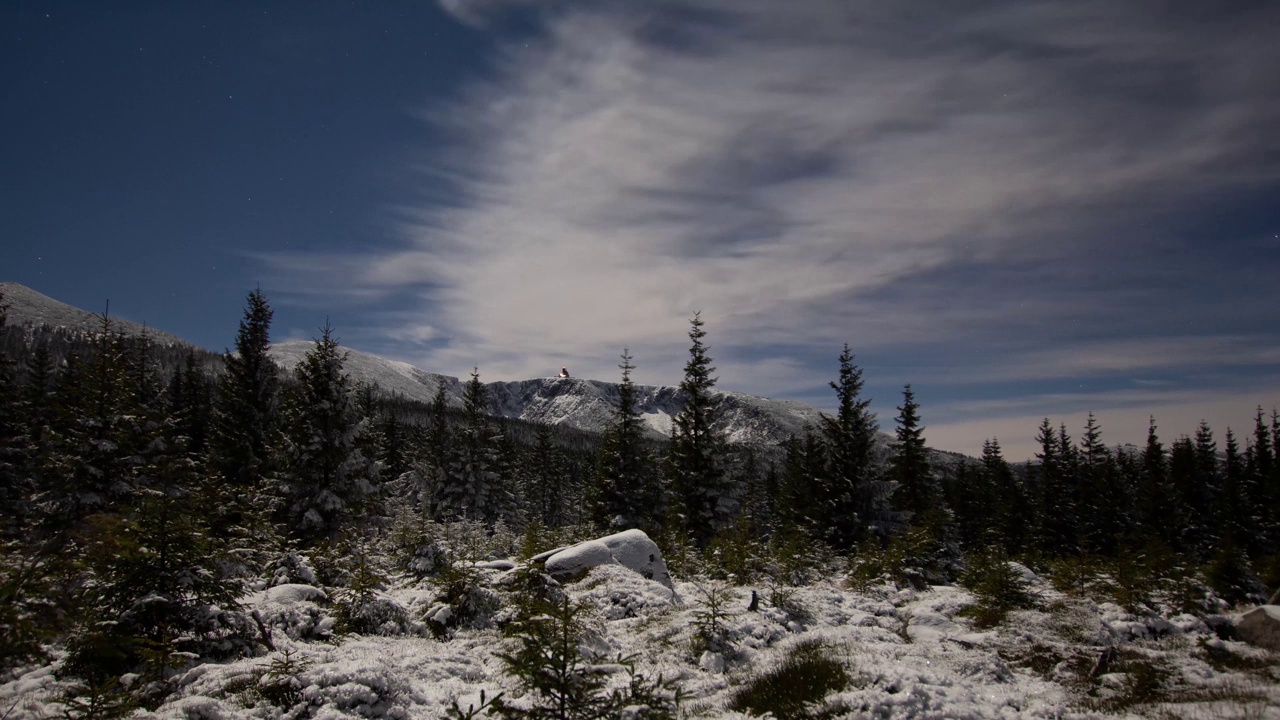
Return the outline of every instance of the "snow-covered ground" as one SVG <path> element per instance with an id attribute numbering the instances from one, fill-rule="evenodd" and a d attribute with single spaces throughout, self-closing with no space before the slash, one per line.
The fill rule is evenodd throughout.
<path id="1" fill-rule="evenodd" d="M 817 641 L 823 654 L 844 663 L 851 682 L 824 698 L 822 717 L 919 718 L 1087 718 L 1091 717 L 1280 718 L 1280 658 L 1240 642 L 1220 640 L 1202 620 L 1192 616 L 1133 615 L 1114 605 L 1065 596 L 1038 581 L 1039 609 L 1015 612 L 995 629 L 979 630 L 960 612 L 975 601 L 967 590 L 949 585 L 921 591 L 884 585 L 860 593 L 828 580 L 799 588 L 737 587 L 675 579 L 674 590 L 615 564 L 602 566 L 564 587 L 570 597 L 591 607 L 593 635 L 584 645 L 604 663 L 620 656 L 635 656 L 640 673 L 677 680 L 686 694 L 679 711 L 687 717 L 746 717 L 727 708 L 736 693 L 802 643 Z M 520 690 L 495 653 L 512 649 L 514 641 L 493 626 L 455 630 L 445 639 L 432 639 L 421 624 L 421 636 L 347 636 L 325 641 L 299 639 L 325 635 L 332 624 L 322 592 L 296 585 L 254 593 L 246 601 L 275 627 L 275 653 L 228 663 L 200 665 L 176 677 L 177 691 L 154 711 L 136 710 L 136 717 L 223 720 L 255 718 L 441 718 L 455 699 L 464 708 L 502 691 L 518 701 Z M 0 684 L 0 718 L 38 720 L 61 716 L 56 662 Z M 695 649 L 694 626 L 712 588 L 730 593 L 724 653 Z M 439 602 L 434 582 L 404 580 L 390 588 L 386 596 L 420 619 Z M 301 700 L 290 713 L 264 699 L 262 686 L 289 682 Z M 485 578 L 501 591 L 502 569 L 485 569 Z M 1108 667 L 1094 669 L 1108 646 L 1117 650 Z M 281 674 L 279 663 L 287 650 L 294 667 Z M 760 593 L 758 608 L 748 610 L 752 589 Z"/>

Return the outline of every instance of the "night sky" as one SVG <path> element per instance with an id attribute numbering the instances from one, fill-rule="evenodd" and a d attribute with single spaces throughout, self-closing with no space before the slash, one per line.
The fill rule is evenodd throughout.
<path id="1" fill-rule="evenodd" d="M 891 428 L 902 383 L 913 383 L 932 445 L 977 454 L 985 437 L 998 436 L 1013 461 L 1026 458 L 1040 417 L 1064 423 L 1075 436 L 1092 409 L 1109 443 L 1142 442 L 1150 413 L 1167 443 L 1206 418 L 1218 430 L 1251 428 L 1254 408 L 1280 402 L 1280 3 L 833 1 L 726 0 L 580 3 L 486 0 L 356 3 L 36 2 L 0 3 L 0 275 L 68 303 L 150 324 L 219 351 L 232 343 L 246 292 L 260 285 L 276 309 L 275 340 L 313 338 L 328 317 L 345 345 L 457 376 L 477 366 L 486 381 L 552 375 L 564 364 L 577 376 L 616 380 L 620 349 L 630 347 L 640 383 L 677 384 L 686 355 L 688 318 L 701 309 L 722 388 L 831 406 L 830 380 L 843 342 L 855 351 L 882 426 Z"/>

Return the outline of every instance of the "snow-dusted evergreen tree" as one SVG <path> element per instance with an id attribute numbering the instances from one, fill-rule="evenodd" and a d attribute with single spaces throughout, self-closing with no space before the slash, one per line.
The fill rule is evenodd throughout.
<path id="1" fill-rule="evenodd" d="M 351 379 L 344 371 L 345 354 L 327 323 L 315 344 L 294 370 L 294 381 L 286 391 L 284 408 L 285 448 L 282 471 L 286 494 L 285 516 L 292 528 L 303 540 L 310 541 L 332 538 L 344 524 L 360 514 L 375 491 L 379 476 L 378 463 L 360 450 L 364 421 L 357 412 Z"/>
<path id="2" fill-rule="evenodd" d="M 605 432 L 600 454 L 596 483 L 598 495 L 596 514 L 605 527 L 620 529 L 640 527 L 652 530 L 663 515 L 661 504 L 661 490 L 652 455 L 646 444 L 644 425 L 637 403 L 635 386 L 629 373 L 635 369 L 628 351 L 624 348 L 620 368 L 622 372 L 618 401 L 613 420 Z"/>
<path id="3" fill-rule="evenodd" d="M 1049 418 L 1044 418 L 1037 432 L 1036 441 L 1040 446 L 1040 450 L 1036 455 L 1038 462 L 1034 467 L 1036 507 L 1036 544 L 1041 551 L 1053 557 L 1076 548 L 1076 493 L 1071 481 L 1070 463 L 1061 444 L 1060 434 L 1055 431 Z"/>
<path id="4" fill-rule="evenodd" d="M 1140 529 L 1146 536 L 1158 538 L 1167 545 L 1174 546 L 1177 540 L 1177 523 L 1171 521 L 1177 511 L 1175 493 L 1169 481 L 1168 457 L 1156 432 L 1157 427 L 1153 416 L 1149 423 L 1147 441 L 1141 457 L 1142 468 L 1136 497 L 1137 517 Z"/>
<path id="5" fill-rule="evenodd" d="M 919 406 L 916 402 L 910 384 L 903 389 L 903 405 L 898 408 L 899 414 L 896 419 L 895 439 L 889 459 L 889 479 L 898 484 L 894 497 L 894 508 L 909 514 L 908 519 L 918 518 L 936 505 L 938 493 L 923 435 L 923 428 L 920 424 Z"/>
<path id="6" fill-rule="evenodd" d="M 535 433 L 535 444 L 524 452 L 517 464 L 526 517 L 531 521 L 535 520 L 544 526 L 553 528 L 568 524 L 570 515 L 570 505 L 575 502 L 569 480 L 567 464 L 562 450 L 557 446 L 550 426 L 540 424 Z"/>
<path id="7" fill-rule="evenodd" d="M 1218 447 L 1212 430 L 1207 421 L 1201 420 L 1194 437 L 1195 466 L 1194 471 L 1197 501 L 1197 505 L 1194 509 L 1193 528 L 1203 552 L 1221 535 L 1221 528 L 1215 521 L 1216 515 L 1215 510 L 1222 493 L 1222 474 L 1218 456 Z"/>
<path id="8" fill-rule="evenodd" d="M 451 433 L 450 444 L 445 470 L 435 494 L 434 518 L 440 520 L 466 519 L 490 523 L 497 522 L 512 504 L 505 480 L 498 447 L 501 437 L 492 427 L 488 414 L 488 393 L 479 378 L 478 369 L 473 369 L 470 380 L 463 386 L 463 423 Z"/>
<path id="9" fill-rule="evenodd" d="M 128 381 L 127 346 L 107 315 L 102 315 L 98 332 L 93 335 L 87 357 L 70 356 L 58 383 L 49 452 L 42 458 L 41 485 L 36 499 L 43 522 L 42 533 L 47 537 L 70 541 L 69 532 L 91 514 L 101 512 L 128 500 L 133 490 L 132 480 L 142 437 L 139 421 L 148 402 L 134 395 Z"/>
<path id="10" fill-rule="evenodd" d="M 739 501 L 737 489 L 726 467 L 726 441 L 718 425 L 719 405 L 712 396 L 716 382 L 712 361 L 703 342 L 706 333 L 699 313 L 694 313 L 689 334 L 692 345 L 679 391 L 684 405 L 674 419 L 672 440 L 669 452 L 670 483 L 675 502 L 683 516 L 684 529 L 699 542 L 704 542 L 721 529 L 728 526 L 737 513 Z"/>
<path id="11" fill-rule="evenodd" d="M 1276 517 L 1280 509 L 1280 467 L 1277 467 L 1272 428 L 1268 425 L 1262 406 L 1256 408 L 1254 432 L 1246 454 L 1246 466 L 1251 512 L 1256 533 L 1249 545 L 1249 551 L 1258 556 L 1275 554 L 1280 546 L 1280 517 Z"/>
<path id="12" fill-rule="evenodd" d="M 220 385 L 212 437 L 212 457 L 215 467 L 221 472 L 225 482 L 237 490 L 259 485 L 270 472 L 270 460 L 276 435 L 279 398 L 279 370 L 268 354 L 270 343 L 270 328 L 273 312 L 261 291 L 256 289 L 249 293 L 235 343 L 235 352 L 225 354 L 226 369 Z"/>
<path id="13" fill-rule="evenodd" d="M 902 524 L 901 515 L 891 509 L 891 499 L 898 483 L 882 477 L 874 459 L 874 438 L 878 428 L 874 414 L 869 411 L 870 400 L 860 397 L 863 386 L 862 372 L 853 362 L 854 357 L 846 343 L 840 356 L 838 379 L 829 384 L 838 397 L 836 417 L 824 417 L 821 429 L 827 455 L 826 472 L 816 481 L 814 495 L 819 507 L 817 511 L 828 530 L 832 544 L 837 548 L 850 549 L 869 534 L 883 538 Z"/>
<path id="14" fill-rule="evenodd" d="M 1005 459 L 997 437 L 984 443 L 982 458 L 983 471 L 989 481 L 994 501 L 994 526 L 998 534 L 1003 537 L 1011 548 L 1023 547 L 1029 535 L 1027 524 L 1031 514 L 1031 504 L 1025 489 Z"/>
<path id="15" fill-rule="evenodd" d="M 171 410 L 170 414 L 176 426 L 175 430 L 190 453 L 202 455 L 207 451 L 214 395 L 214 384 L 202 369 L 194 353 L 189 353 L 184 363 L 175 370 L 168 388 L 168 400 Z"/>
<path id="16" fill-rule="evenodd" d="M 215 489 L 223 496 L 212 519 L 212 532 L 221 544 L 238 549 L 245 556 L 260 556 L 265 547 L 274 543 L 275 530 L 271 522 L 272 515 L 279 511 L 279 491 L 273 465 L 274 456 L 279 452 L 280 381 L 278 368 L 269 356 L 270 328 L 273 312 L 261 290 L 249 292 L 235 342 L 235 352 L 224 354 L 225 371 L 219 382 L 211 426 L 208 430 L 208 463 L 218 473 Z"/>
<path id="17" fill-rule="evenodd" d="M 1113 553 L 1117 548 L 1118 537 L 1129 528 L 1131 519 L 1128 514 L 1129 498 L 1125 480 L 1114 455 L 1101 440 L 1101 428 L 1093 413 L 1089 413 L 1079 445 L 1079 490 L 1077 497 L 1079 508 L 1079 536 L 1082 549 L 1089 552 Z"/>
<path id="18" fill-rule="evenodd" d="M 20 400 L 14 363 L 4 354 L 0 352 L 0 505 L 6 509 L 0 516 L 0 541 L 13 536 L 28 498 L 23 477 L 27 462 L 24 444 L 25 424 L 20 416 Z M 8 307 L 0 291 L 0 330 L 6 326 Z"/>
<path id="19" fill-rule="evenodd" d="M 186 450 L 189 444 L 174 416 L 163 418 L 155 412 L 147 446 L 138 459 L 133 480 L 135 491 L 129 503 L 115 506 L 110 513 L 95 514 L 85 536 L 90 540 L 81 563 L 92 579 L 83 598 L 82 618 L 69 639 L 70 656 L 66 665 L 80 676 L 93 680 L 141 670 L 147 680 L 165 680 L 168 671 L 186 665 L 188 653 L 210 659 L 238 654 L 251 646 L 245 626 L 234 613 L 242 584 L 222 572 L 229 560 L 223 548 L 211 542 L 208 521 L 220 497 L 209 491 L 196 456 Z M 156 395 L 156 408 L 164 405 Z"/>
<path id="20" fill-rule="evenodd" d="M 449 425 L 445 386 L 442 382 L 437 386 L 430 409 L 426 426 L 404 427 L 404 434 L 412 436 L 413 452 L 404 458 L 408 464 L 407 471 L 397 480 L 397 484 L 415 510 L 424 517 L 435 518 L 444 512 L 441 499 L 448 470 L 452 436 Z"/>

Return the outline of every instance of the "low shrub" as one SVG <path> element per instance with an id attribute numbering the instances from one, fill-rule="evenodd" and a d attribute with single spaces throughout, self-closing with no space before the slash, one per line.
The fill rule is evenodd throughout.
<path id="1" fill-rule="evenodd" d="M 850 677 L 842 662 L 830 656 L 828 647 L 819 641 L 811 640 L 797 644 L 777 667 L 754 678 L 734 694 L 729 706 L 733 710 L 758 715 L 770 714 L 779 720 L 798 720 L 815 716 L 815 708 L 828 694 L 842 690 L 848 686 Z"/>

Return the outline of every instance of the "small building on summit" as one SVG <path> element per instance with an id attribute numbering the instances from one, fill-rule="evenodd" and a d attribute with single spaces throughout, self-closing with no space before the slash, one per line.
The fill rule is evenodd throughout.
<path id="1" fill-rule="evenodd" d="M 562 368 L 558 376 L 560 378 L 570 378 L 570 374 L 564 366 Z"/>

